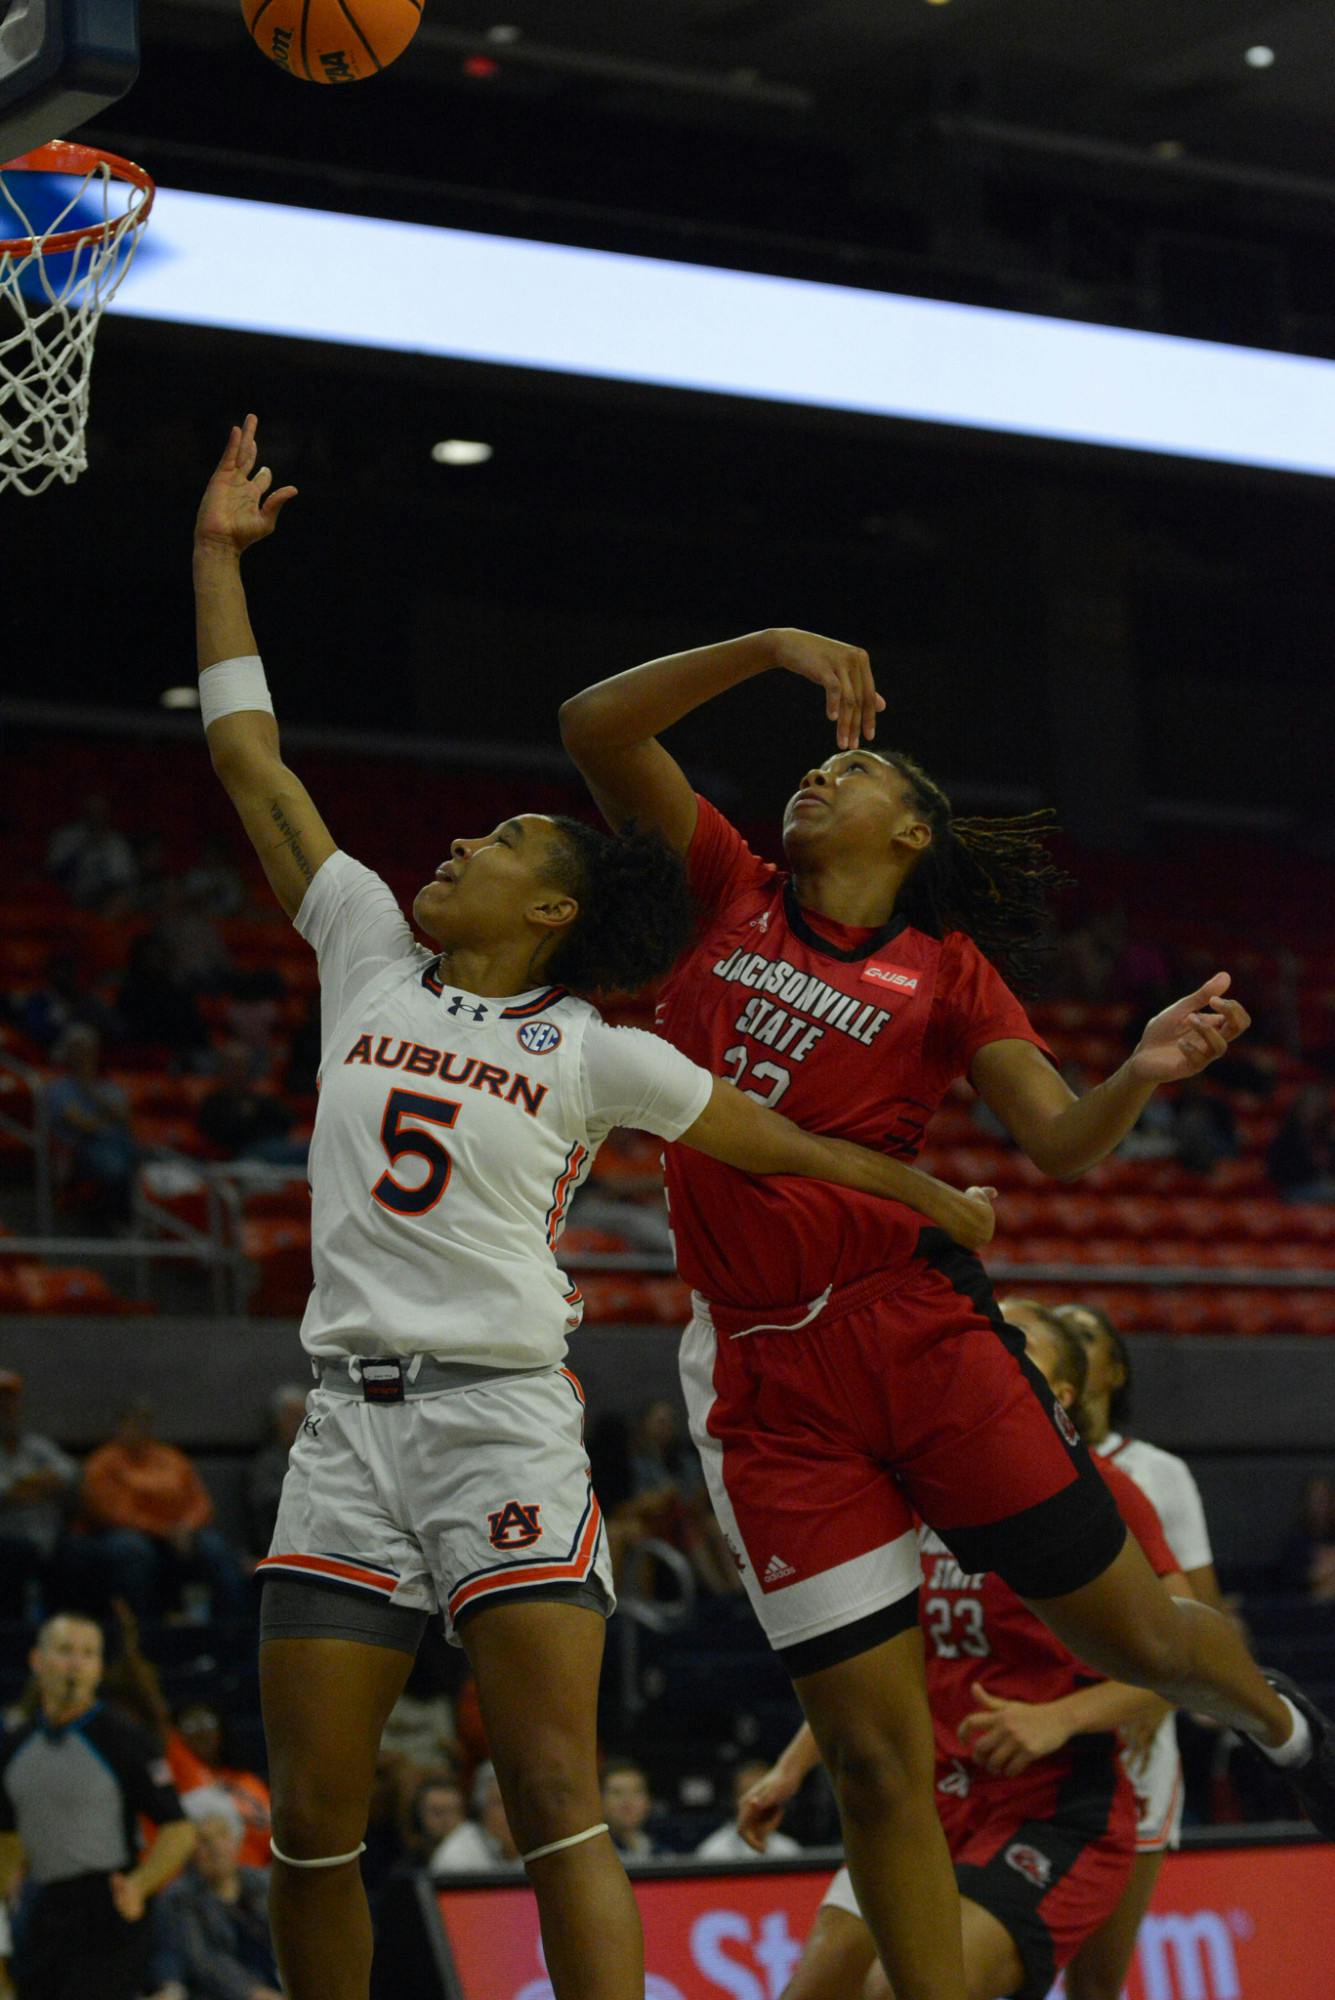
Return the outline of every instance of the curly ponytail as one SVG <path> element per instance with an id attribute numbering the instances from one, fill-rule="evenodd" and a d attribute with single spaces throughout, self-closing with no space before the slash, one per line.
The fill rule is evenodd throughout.
<path id="1" fill-rule="evenodd" d="M 896 912 L 930 935 L 940 937 L 952 930 L 963 930 L 1018 990 L 1033 989 L 1051 945 L 1050 899 L 1071 881 L 1049 854 L 1046 844 L 1058 830 L 1050 809 L 1015 816 L 955 818 L 948 795 L 915 763 L 902 753 L 879 753 L 905 779 L 913 805 L 931 827 L 933 840 L 908 878 L 896 903 Z"/>
<path id="2" fill-rule="evenodd" d="M 544 977 L 580 993 L 631 993 L 663 977 L 692 940 L 695 918 L 684 862 L 658 835 L 638 832 L 632 826 L 613 837 L 568 816 L 553 816 L 552 824 L 559 838 L 551 846 L 552 874 L 558 885 L 579 903 L 579 914 L 544 968 Z"/>

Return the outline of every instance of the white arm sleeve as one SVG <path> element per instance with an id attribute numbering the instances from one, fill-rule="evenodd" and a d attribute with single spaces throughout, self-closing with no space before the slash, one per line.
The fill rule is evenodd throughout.
<path id="1" fill-rule="evenodd" d="M 296 930 L 316 950 L 321 986 L 322 1010 L 322 1043 L 326 1043 L 337 1021 L 361 991 L 389 965 L 419 952 L 412 933 L 387 884 L 378 875 L 338 849 L 318 869 L 293 920 Z"/>
<path id="2" fill-rule="evenodd" d="M 1183 1571 L 1188 1572 L 1205 1566 L 1213 1561 L 1211 1544 L 1202 1500 L 1195 1479 L 1186 1464 L 1174 1455 L 1167 1455 L 1168 1463 L 1161 1469 L 1162 1492 L 1154 1497 L 1166 1538 Z"/>
<path id="3" fill-rule="evenodd" d="M 582 1041 L 581 1064 L 586 1117 L 591 1131 L 604 1132 L 616 1125 L 641 1129 L 667 1140 L 677 1140 L 699 1117 L 711 1097 L 715 1078 L 659 1037 L 642 1030 L 611 1027 L 600 1020 L 589 1022 Z"/>

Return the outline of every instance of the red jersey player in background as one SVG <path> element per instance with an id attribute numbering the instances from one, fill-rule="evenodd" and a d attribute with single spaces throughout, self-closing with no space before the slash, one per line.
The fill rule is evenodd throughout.
<path id="1" fill-rule="evenodd" d="M 1335 1833 L 1335 1731 L 1296 1689 L 1267 1684 L 1224 1618 L 1166 1595 L 1125 1527 L 1089 1454 L 1002 1322 L 983 1269 L 904 1209 L 741 1174 L 668 1147 L 668 1188 L 679 1266 L 696 1293 L 680 1360 L 688 1407 L 714 1504 L 765 1632 L 789 1671 L 834 1783 L 852 1880 L 899 2000 L 963 2000 L 957 1890 L 933 1801 L 932 1738 L 916 1609 L 919 1578 L 914 1512 L 940 1534 L 965 1573 L 993 1570 L 1087 1663 L 1245 1730 L 1284 1766 L 1314 1818 Z M 1044 927 L 1046 893 L 1057 878 L 1034 820 L 956 820 L 942 790 L 906 756 L 867 749 L 882 702 L 862 650 L 785 627 L 650 662 L 572 696 L 561 708 L 562 739 L 610 823 L 654 828 L 687 859 L 701 927 L 665 987 L 659 1026 L 677 1047 L 799 1123 L 911 1160 L 948 1085 L 964 1075 L 1040 1169 L 1070 1180 L 1110 1153 L 1159 1087 L 1204 1070 L 1249 1023 L 1223 972 L 1154 1019 L 1120 1070 L 1077 1101 L 1061 1079 L 994 961 L 1022 976 Z M 657 736 L 704 701 L 769 670 L 788 670 L 820 686 L 839 749 L 806 771 L 784 813 L 785 874 L 761 860 L 690 783 Z"/>
<path id="2" fill-rule="evenodd" d="M 969 2000 L 1044 2000 L 1059 1972 L 1118 1905 L 1132 1871 L 1136 1846 L 1137 1800 L 1120 1755 L 1119 1724 L 1155 1721 L 1164 1708 L 1155 1695 L 1092 1676 L 996 1575 L 967 1575 L 932 1531 L 920 1534 L 928 1689 L 934 1723 L 937 1802 L 961 1895 L 961 1936 Z M 831 1884 L 783 2000 L 882 2000 L 889 1990 L 844 1869 Z M 1008 1301 L 1008 1321 L 1023 1331 L 1025 1349 L 1067 1411 L 1078 1408 L 1086 1358 L 1078 1338 L 1038 1306 Z M 805 1724 L 776 1765 L 742 1801 L 738 1827 L 758 1851 L 819 1752 Z M 1120 1514 L 1169 1592 L 1188 1589 L 1149 1498 L 1112 1463 L 1099 1463 Z"/>

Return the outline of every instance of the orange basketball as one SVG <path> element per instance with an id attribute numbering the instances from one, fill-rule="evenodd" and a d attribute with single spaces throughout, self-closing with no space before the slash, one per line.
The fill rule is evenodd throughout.
<path id="1" fill-rule="evenodd" d="M 373 76 L 398 58 L 416 33 L 422 19 L 422 0 L 241 0 L 247 30 L 265 55 L 293 77 L 321 84 L 351 83 Z"/>

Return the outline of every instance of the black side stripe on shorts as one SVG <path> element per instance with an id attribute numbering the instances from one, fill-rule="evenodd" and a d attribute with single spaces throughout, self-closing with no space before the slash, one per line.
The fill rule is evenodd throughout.
<path id="1" fill-rule="evenodd" d="M 977 1526 L 945 1529 L 931 1522 L 966 1572 L 995 1571 L 1022 1598 L 1036 1600 L 1065 1596 L 1100 1577 L 1121 1551 L 1127 1531 L 1105 1481 L 1083 1441 L 1072 1443 L 1055 1419 L 1052 1389 L 1024 1352 L 1023 1335 L 1003 1319 L 991 1283 L 979 1259 L 937 1228 L 922 1229 L 915 1253 L 970 1303 L 1013 1357 L 1066 1454 L 1075 1476 L 1070 1485 L 1006 1519 Z"/>
<path id="2" fill-rule="evenodd" d="M 1002 1923 L 1016 1944 L 1026 1978 L 1014 2000 L 1045 2000 L 1057 1976 L 1053 1942 L 1042 1913 L 1043 1902 L 1078 1863 L 1086 1848 L 1107 1837 L 1117 1785 L 1118 1739 L 1110 1734 L 1073 1737 L 1071 1767 L 1060 1788 L 1051 1819 L 1022 1822 L 987 1864 L 963 1864 L 955 1870 L 960 1893 L 979 1904 Z"/>

